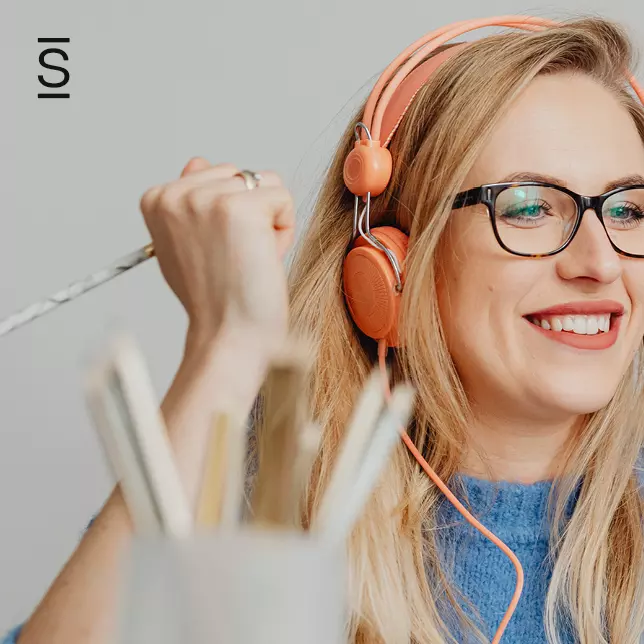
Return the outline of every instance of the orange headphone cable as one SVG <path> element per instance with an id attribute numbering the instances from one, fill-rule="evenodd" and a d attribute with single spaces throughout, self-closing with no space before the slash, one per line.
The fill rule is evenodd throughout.
<path id="1" fill-rule="evenodd" d="M 425 472 L 449 501 L 468 522 L 503 552 L 513 564 L 516 570 L 516 580 L 515 591 L 504 616 L 499 625 L 491 644 L 498 644 L 515 610 L 521 595 L 524 583 L 524 574 L 520 561 L 513 551 L 501 540 L 475 518 L 463 505 L 449 489 L 423 457 L 405 430 L 401 426 L 401 434 L 403 441 L 408 449 Z M 388 350 L 387 342 L 381 339 L 378 343 L 378 352 L 379 364 L 383 379 L 385 391 L 385 396 L 388 400 L 391 394 L 386 367 L 386 358 Z"/>

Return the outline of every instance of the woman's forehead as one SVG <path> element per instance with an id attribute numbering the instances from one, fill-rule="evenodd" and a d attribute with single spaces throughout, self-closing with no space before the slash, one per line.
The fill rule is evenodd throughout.
<path id="1" fill-rule="evenodd" d="M 582 75 L 561 74 L 537 77 L 516 100 L 494 129 L 468 176 L 466 183 L 470 186 L 501 180 L 505 176 L 518 172 L 531 172 L 557 177 L 572 189 L 585 194 L 597 194 L 602 192 L 605 185 L 617 177 L 635 174 L 644 174 L 644 146 L 632 118 L 611 92 L 589 77 Z"/>

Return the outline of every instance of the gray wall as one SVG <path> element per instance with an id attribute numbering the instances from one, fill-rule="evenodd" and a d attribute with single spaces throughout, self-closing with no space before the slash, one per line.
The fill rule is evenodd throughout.
<path id="1" fill-rule="evenodd" d="M 562 0 L 560 5 L 535 0 L 462 0 L 445 4 L 423 0 L 250 0 L 246 2 L 130 0 L 92 1 L 2 0 L 0 7 L 0 71 L 3 84 L 0 137 L 0 318 L 148 241 L 137 203 L 145 188 L 174 178 L 193 154 L 254 169 L 270 168 L 279 171 L 292 189 L 304 218 L 319 176 L 358 99 L 364 97 L 376 75 L 396 54 L 425 32 L 457 19 L 521 12 L 560 18 L 578 11 L 599 13 L 627 23 L 639 47 L 644 50 L 644 4 L 639 0 Z M 84 405 L 81 386 L 85 366 L 113 329 L 125 327 L 136 334 L 148 359 L 160 397 L 165 392 L 180 357 L 185 317 L 152 262 L 0 341 L 0 632 L 28 615 L 74 547 L 87 520 L 103 502 L 112 484 Z M 71 100 L 37 100 L 39 37 L 70 37 Z"/>

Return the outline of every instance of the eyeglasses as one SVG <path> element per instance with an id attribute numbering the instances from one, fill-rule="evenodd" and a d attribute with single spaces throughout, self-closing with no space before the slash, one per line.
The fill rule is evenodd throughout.
<path id="1" fill-rule="evenodd" d="M 495 237 L 502 248 L 515 255 L 530 257 L 540 257 L 553 255 L 562 251 L 569 245 L 580 227 L 583 216 L 588 209 L 594 210 L 616 252 L 629 257 L 644 258 L 644 185 L 620 187 L 598 196 L 583 196 L 555 184 L 528 181 L 524 182 L 487 184 L 459 193 L 452 207 L 456 209 L 483 203 L 487 208 Z"/>

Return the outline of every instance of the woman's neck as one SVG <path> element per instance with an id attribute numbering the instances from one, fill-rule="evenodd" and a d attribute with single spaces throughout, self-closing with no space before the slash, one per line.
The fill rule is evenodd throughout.
<path id="1" fill-rule="evenodd" d="M 531 421 L 527 419 L 495 417 L 479 414 L 468 430 L 468 440 L 469 448 L 464 455 L 461 467 L 462 472 L 474 477 L 524 483 L 553 479 L 566 443 L 578 422 L 577 418 L 548 423 Z"/>

